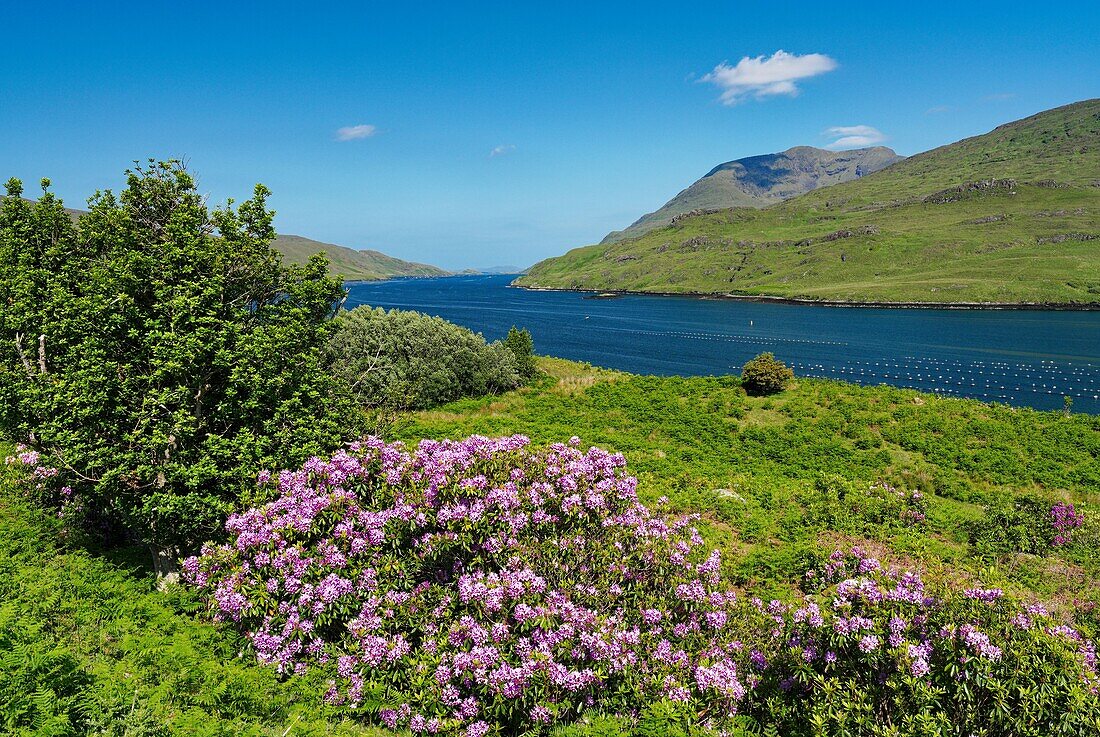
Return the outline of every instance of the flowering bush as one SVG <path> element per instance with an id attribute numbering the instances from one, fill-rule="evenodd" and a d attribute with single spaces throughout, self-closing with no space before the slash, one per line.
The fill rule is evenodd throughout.
<path id="1" fill-rule="evenodd" d="M 1051 520 L 1054 533 L 1052 543 L 1055 547 L 1065 545 L 1072 541 L 1073 533 L 1085 524 L 1085 516 L 1077 511 L 1075 505 L 1062 502 L 1054 504 L 1051 510 Z"/>
<path id="2" fill-rule="evenodd" d="M 869 735 L 880 722 L 915 732 L 923 724 L 951 734 L 1000 724 L 1002 733 L 1025 733 L 1017 725 L 1100 725 L 1093 644 L 1037 607 L 1019 609 L 996 590 L 932 590 L 915 574 L 888 570 L 871 557 L 836 555 L 807 576 L 806 599 L 795 606 L 743 597 L 722 579 L 720 553 L 707 549 L 691 518 L 672 519 L 640 505 L 622 457 L 594 448 L 582 452 L 577 439 L 534 451 L 523 436 L 495 439 L 474 436 L 463 441 L 422 441 L 414 452 L 370 438 L 326 460 L 313 458 L 299 470 L 260 477 L 272 501 L 228 520 L 231 541 L 184 562 L 185 577 L 209 594 L 210 613 L 245 630 L 257 658 L 289 674 L 320 666 L 334 673 L 327 701 L 356 706 L 387 726 L 419 733 L 517 734 L 574 719 L 588 708 L 629 717 L 658 704 L 661 718 L 700 728 L 727 729 L 753 722 L 791 734 L 817 734 L 835 728 Z"/>

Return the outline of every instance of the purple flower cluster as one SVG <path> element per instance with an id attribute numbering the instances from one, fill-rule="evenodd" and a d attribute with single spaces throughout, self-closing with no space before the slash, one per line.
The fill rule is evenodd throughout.
<path id="1" fill-rule="evenodd" d="M 331 703 L 358 704 L 378 688 L 413 678 L 428 697 L 394 704 L 378 714 L 384 725 L 411 730 L 478 733 L 484 721 L 499 721 L 502 710 L 535 724 L 573 716 L 614 692 L 627 691 L 649 701 L 670 694 L 714 704 L 716 717 L 733 716 L 751 686 L 741 675 L 749 654 L 729 645 L 729 623 L 741 600 L 721 579 L 721 554 L 705 548 L 691 517 L 672 519 L 657 515 L 637 501 L 635 478 L 626 475 L 622 456 L 569 443 L 534 452 L 522 436 L 494 439 L 475 436 L 460 442 L 421 442 L 414 452 L 370 438 L 327 460 L 313 458 L 299 470 L 261 476 L 274 501 L 231 517 L 225 526 L 233 541 L 184 561 L 185 579 L 209 592 L 212 615 L 244 628 L 258 659 L 288 673 L 334 661 L 339 679 L 326 698 Z"/>
<path id="2" fill-rule="evenodd" d="M 1083 526 L 1085 522 L 1085 516 L 1076 510 L 1076 505 L 1060 502 L 1051 507 L 1051 518 L 1054 531 L 1053 546 L 1062 546 L 1071 542 L 1075 531 Z"/>
<path id="3" fill-rule="evenodd" d="M 62 518 L 70 517 L 82 511 L 83 507 L 82 501 L 75 495 L 72 487 L 67 485 L 57 488 L 56 484 L 59 479 L 59 469 L 45 464 L 40 453 L 23 444 L 16 444 L 16 455 L 5 457 L 5 465 L 20 467 L 29 472 L 29 477 L 25 479 L 29 492 L 33 491 L 43 495 L 52 487 L 56 495 L 51 502 L 58 504 L 58 516 Z"/>
<path id="4" fill-rule="evenodd" d="M 1051 639 L 1042 647 L 1075 649 L 1080 680 L 1095 695 L 1099 685 L 1095 645 L 1073 628 L 1057 622 L 1040 603 L 1018 607 L 1007 600 L 1002 589 L 971 588 L 958 592 L 941 586 L 934 594 L 917 573 L 889 567 L 855 547 L 850 556 L 836 551 L 822 568 L 808 573 L 806 581 L 817 586 L 817 601 L 812 597 L 792 615 L 786 633 L 785 662 L 770 661 L 769 668 L 818 672 L 826 677 L 835 672 L 838 662 L 881 678 L 900 672 L 925 681 L 951 670 L 964 679 L 969 668 L 989 667 L 1003 660 L 1011 645 L 1034 646 L 1033 631 L 1041 631 Z M 818 652 L 840 654 L 833 662 L 815 657 Z M 829 599 L 828 609 L 819 605 L 820 599 Z"/>
<path id="5" fill-rule="evenodd" d="M 692 517 L 670 518 L 641 505 L 622 457 L 594 448 L 582 452 L 577 441 L 533 450 L 524 436 L 492 439 L 476 436 L 460 441 L 422 441 L 414 451 L 370 437 L 327 460 L 312 458 L 300 470 L 261 475 L 260 483 L 271 502 L 228 519 L 229 542 L 184 561 L 185 579 L 207 592 L 211 614 L 244 630 L 257 659 L 290 674 L 321 666 L 334 674 L 327 702 L 368 708 L 388 728 L 479 737 L 499 728 L 516 733 L 575 718 L 588 707 L 625 714 L 661 699 L 720 728 L 770 698 L 801 698 L 808 684 L 853 673 L 883 678 L 899 672 L 922 683 L 962 661 L 964 669 L 1007 661 L 1011 639 L 1040 632 L 1077 652 L 1083 680 L 1095 684 L 1095 647 L 1036 607 L 1014 611 L 997 590 L 972 589 L 962 595 L 930 590 L 917 573 L 895 570 L 856 549 L 851 556 L 837 552 L 806 580 L 815 587 L 797 606 L 740 596 L 723 578 L 721 554 L 706 547 Z"/>

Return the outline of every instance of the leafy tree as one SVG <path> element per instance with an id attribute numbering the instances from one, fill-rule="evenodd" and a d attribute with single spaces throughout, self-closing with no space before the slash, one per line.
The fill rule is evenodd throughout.
<path id="1" fill-rule="evenodd" d="M 328 362 L 333 373 L 350 387 L 361 406 L 371 411 L 384 411 L 388 408 L 420 409 L 466 397 L 506 391 L 522 384 L 514 353 L 501 343 L 487 344 L 482 336 L 445 320 L 411 311 L 361 307 L 336 317 L 336 329 L 328 342 Z"/>
<path id="2" fill-rule="evenodd" d="M 793 378 L 793 371 L 769 352 L 760 354 L 746 363 L 743 367 L 741 376 L 742 384 L 749 393 L 764 395 L 774 394 L 785 389 Z"/>
<path id="3" fill-rule="evenodd" d="M 516 368 L 520 376 L 525 380 L 533 379 L 538 371 L 534 357 L 532 336 L 527 329 L 518 329 L 512 326 L 503 342 L 504 346 L 515 356 Z"/>
<path id="4" fill-rule="evenodd" d="M 118 195 L 101 191 L 89 200 L 90 210 L 75 222 L 43 180 L 43 195 L 33 204 L 23 199 L 20 181 L 9 180 L 0 217 L 0 434 L 29 443 L 73 487 L 92 523 L 110 537 L 146 542 L 168 562 L 178 549 L 210 537 L 259 468 L 282 465 L 337 445 L 345 422 L 332 408 L 341 400 L 338 385 L 322 366 L 323 346 L 343 285 L 327 276 L 325 259 L 316 257 L 304 266 L 285 267 L 270 244 L 275 236 L 265 187 L 257 184 L 252 199 L 209 211 L 191 176 L 179 162 L 150 162 L 127 173 L 127 187 Z"/>

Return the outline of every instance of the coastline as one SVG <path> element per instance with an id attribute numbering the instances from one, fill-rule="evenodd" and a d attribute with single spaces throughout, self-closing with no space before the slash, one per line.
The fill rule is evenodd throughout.
<path id="1" fill-rule="evenodd" d="M 532 291 L 567 292 L 624 296 L 650 296 L 721 300 L 829 307 L 904 309 L 1001 310 L 1074 311 L 1100 311 L 1100 303 L 984 302 L 924 302 L 902 301 L 865 301 L 830 299 L 821 299 L 726 293 L 692 292 L 669 292 L 630 290 L 543 287 L 522 285 L 511 282 L 508 287 Z"/>

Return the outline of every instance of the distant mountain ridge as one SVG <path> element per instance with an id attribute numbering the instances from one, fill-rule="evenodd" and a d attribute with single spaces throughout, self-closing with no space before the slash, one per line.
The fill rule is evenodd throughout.
<path id="1" fill-rule="evenodd" d="M 779 153 L 759 155 L 726 162 L 715 167 L 656 211 L 646 214 L 625 229 L 608 234 L 600 243 L 607 244 L 642 235 L 649 231 L 669 224 L 675 218 L 692 212 L 737 207 L 763 208 L 820 188 L 850 181 L 885 168 L 904 159 L 891 149 L 882 146 L 840 151 L 833 151 L 807 146 L 796 146 Z"/>
<path id="2" fill-rule="evenodd" d="M 360 250 L 313 240 L 299 235 L 278 235 L 271 245 L 281 253 L 287 263 L 298 264 L 304 263 L 315 253 L 322 252 L 328 256 L 330 263 L 330 272 L 347 280 L 369 281 L 395 277 L 425 277 L 446 276 L 452 273 L 435 266 L 399 259 L 375 250 Z"/>

